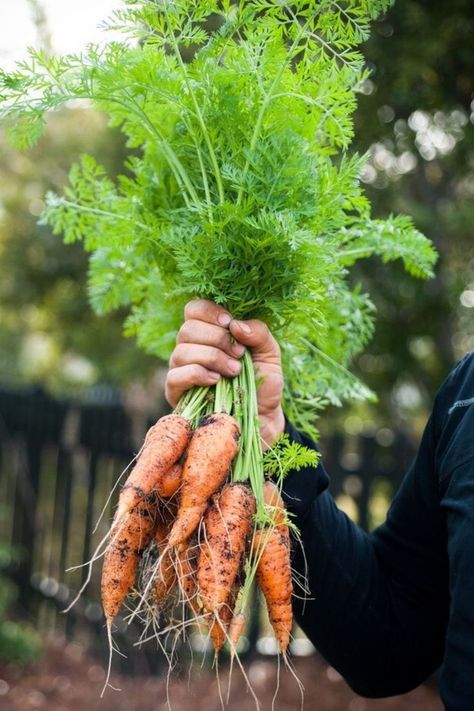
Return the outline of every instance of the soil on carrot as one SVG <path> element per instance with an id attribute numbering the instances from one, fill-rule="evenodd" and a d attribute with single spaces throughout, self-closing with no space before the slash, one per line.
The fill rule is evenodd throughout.
<path id="1" fill-rule="evenodd" d="M 4 711 L 26 711 L 37 709 L 54 711 L 168 711 L 166 684 L 166 678 L 149 676 L 134 678 L 112 675 L 111 683 L 122 691 L 107 690 L 104 699 L 99 698 L 105 675 L 103 667 L 75 644 L 66 645 L 57 641 L 48 644 L 41 660 L 26 669 L 13 665 L 0 665 L 0 708 Z M 426 685 L 408 694 L 383 700 L 369 700 L 361 698 L 351 691 L 334 669 L 327 666 L 317 655 L 294 659 L 296 671 L 305 688 L 304 710 L 337 711 L 442 711 L 443 707 L 435 691 Z M 168 696 L 172 711 L 186 711 L 191 707 L 196 711 L 221 711 L 214 671 L 195 665 L 190 676 L 183 669 L 181 675 L 173 674 L 168 683 Z M 248 676 L 261 703 L 261 711 L 270 711 L 276 686 L 277 670 L 276 659 L 271 657 L 259 657 L 246 665 Z M 282 670 L 280 677 L 280 686 L 275 705 L 275 711 L 293 711 L 300 708 L 300 696 L 296 683 L 289 673 Z M 228 711 L 254 711 L 255 703 L 247 692 L 239 670 L 234 670 Z M 224 665 L 220 670 L 222 693 L 227 693 L 227 670 Z"/>

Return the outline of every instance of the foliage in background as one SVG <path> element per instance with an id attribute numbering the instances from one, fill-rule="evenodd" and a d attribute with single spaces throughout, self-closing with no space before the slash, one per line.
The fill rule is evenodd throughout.
<path id="1" fill-rule="evenodd" d="M 364 52 L 372 72 L 360 102 L 355 125 L 356 147 L 371 154 L 362 178 L 376 214 L 384 215 L 391 210 L 412 215 L 417 226 L 434 241 L 440 255 L 434 280 L 423 283 L 409 279 L 394 265 L 391 278 L 374 262 L 366 263 L 354 274 L 373 295 L 378 310 L 376 332 L 369 351 L 358 359 L 359 372 L 379 396 L 378 416 L 387 422 L 406 421 L 411 430 L 415 421 L 422 427 L 436 390 L 455 361 L 474 346 L 474 55 L 472 48 L 474 17 L 470 0 L 455 0 L 448 4 L 439 0 L 405 0 L 398 3 L 378 22 Z"/>
<path id="2" fill-rule="evenodd" d="M 0 138 L 2 159 L 0 164 L 0 254 L 2 269 L 0 284 L 0 377 L 5 382 L 39 382 L 56 391 L 79 392 L 92 383 L 103 382 L 118 386 L 130 380 L 138 368 L 144 378 L 156 368 L 156 363 L 139 352 L 131 341 L 123 338 L 121 313 L 99 320 L 90 308 L 86 291 L 87 258 L 80 246 L 66 247 L 53 235 L 48 227 L 37 225 L 38 217 L 44 208 L 44 197 L 48 189 L 61 190 L 65 184 L 71 163 L 85 150 L 94 150 L 111 174 L 115 173 L 123 155 L 123 143 L 118 132 L 108 130 L 103 116 L 86 108 L 75 107 L 64 111 L 50 118 L 45 134 L 38 146 L 23 155 L 9 147 L 3 134 Z"/>

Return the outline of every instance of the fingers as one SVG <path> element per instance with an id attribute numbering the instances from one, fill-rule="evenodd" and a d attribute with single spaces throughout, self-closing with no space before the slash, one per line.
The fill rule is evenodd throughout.
<path id="1" fill-rule="evenodd" d="M 243 355 L 245 348 L 242 344 L 235 343 L 228 329 L 196 319 L 190 319 L 185 321 L 178 332 L 177 341 L 178 344 L 197 344 L 209 346 L 220 349 L 229 355 L 239 358 Z"/>
<path id="2" fill-rule="evenodd" d="M 181 343 L 176 346 L 170 358 L 170 368 L 182 367 L 186 365 L 197 364 L 207 369 L 225 376 L 231 377 L 238 374 L 242 368 L 239 360 L 230 357 L 223 351 L 217 347 L 202 345 L 195 343 Z"/>
<path id="3" fill-rule="evenodd" d="M 190 364 L 170 369 L 167 375 L 165 393 L 166 399 L 173 408 L 178 404 L 179 400 L 184 393 L 194 386 L 208 386 L 215 385 L 220 377 L 220 373 L 212 372 L 197 363 Z"/>

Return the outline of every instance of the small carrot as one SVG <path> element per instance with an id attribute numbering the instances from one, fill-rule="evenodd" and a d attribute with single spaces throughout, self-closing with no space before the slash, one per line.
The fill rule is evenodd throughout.
<path id="1" fill-rule="evenodd" d="M 123 515 L 135 506 L 156 487 L 161 479 L 176 462 L 182 457 L 191 437 L 191 426 L 187 420 L 175 414 L 171 414 L 161 418 L 149 429 L 141 452 L 134 467 L 121 491 L 115 520 L 120 520 Z"/>
<path id="2" fill-rule="evenodd" d="M 176 520 L 170 534 L 169 543 L 173 547 L 187 540 L 196 529 L 205 510 L 209 499 L 221 486 L 227 475 L 232 462 L 238 451 L 239 427 L 235 419 L 224 413 L 216 413 L 202 418 L 190 442 L 183 467 L 183 477 L 180 495 L 180 504 Z"/>
<path id="3" fill-rule="evenodd" d="M 242 483 L 230 483 L 225 485 L 220 494 L 215 496 L 212 504 L 206 512 L 203 522 L 203 533 L 198 564 L 197 577 L 199 592 L 205 611 L 216 614 L 223 605 L 227 603 L 232 588 L 236 580 L 247 543 L 256 506 L 255 499 L 250 487 Z"/>
<path id="4" fill-rule="evenodd" d="M 166 472 L 156 486 L 156 490 L 160 497 L 167 499 L 173 497 L 178 491 L 182 482 L 182 464 L 178 461 Z"/>
<path id="5" fill-rule="evenodd" d="M 176 572 L 172 552 L 168 545 L 168 538 L 176 513 L 176 508 L 169 504 L 165 507 L 160 507 L 158 514 L 155 532 L 155 540 L 160 554 L 158 570 L 156 574 L 156 582 L 154 586 L 153 595 L 154 600 L 158 608 L 162 608 L 170 595 L 176 582 Z"/>
<path id="6" fill-rule="evenodd" d="M 293 618 L 291 600 L 293 590 L 290 559 L 289 535 L 287 535 L 287 527 L 280 525 L 273 529 L 267 528 L 256 531 L 254 535 L 253 550 L 258 562 L 256 576 L 257 582 L 265 597 L 269 616 L 281 652 L 285 652 L 288 646 L 292 628 Z"/>
<path id="7" fill-rule="evenodd" d="M 141 555 L 152 539 L 156 520 L 156 505 L 154 497 L 150 496 L 141 501 L 122 519 L 117 522 L 111 529 L 112 540 L 105 554 L 102 572 L 101 591 L 104 612 L 108 628 L 110 627 L 120 608 L 129 590 L 134 584 Z"/>

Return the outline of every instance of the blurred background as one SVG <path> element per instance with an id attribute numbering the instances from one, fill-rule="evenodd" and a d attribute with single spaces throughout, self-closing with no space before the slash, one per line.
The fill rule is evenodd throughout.
<path id="1" fill-rule="evenodd" d="M 111 506 L 94 536 L 92 532 L 113 482 L 138 449 L 147 425 L 166 410 L 163 392 L 165 365 L 143 354 L 122 335 L 122 313 L 99 319 L 90 310 L 86 294 L 87 262 L 80 245 L 66 246 L 38 221 L 46 190 L 62 191 L 71 164 L 83 151 L 96 156 L 114 176 L 121 168 L 125 149 L 120 133 L 107 127 L 104 117 L 77 103 L 51 117 L 45 135 L 36 148 L 21 154 L 11 149 L 0 132 L 0 707 L 4 709 L 165 709 L 167 688 L 173 709 L 187 708 L 191 694 L 196 708 L 220 709 L 214 672 L 202 638 L 191 639 L 166 685 L 167 660 L 152 644 L 140 650 L 132 646 L 137 637 L 119 620 L 116 640 L 126 658 L 114 655 L 115 683 L 123 692 L 111 692 L 99 703 L 106 649 L 96 570 L 86 594 L 67 616 L 60 613 L 87 575 L 84 567 L 66 574 L 66 569 L 88 559 L 110 520 Z M 474 16 L 470 0 L 399 0 L 394 8 L 377 21 L 364 53 L 372 73 L 364 86 L 355 120 L 355 149 L 370 156 L 362 176 L 376 216 L 400 212 L 411 214 L 419 229 L 432 239 L 440 254 L 435 279 L 423 284 L 406 276 L 399 264 L 384 265 L 369 259 L 352 271 L 352 278 L 371 293 L 378 312 L 375 338 L 353 366 L 379 397 L 379 402 L 328 410 L 319 422 L 322 448 L 337 503 L 367 531 L 380 523 L 416 449 L 437 388 L 457 360 L 474 347 L 474 49 Z M 99 37 L 97 26 L 120 0 L 0 0 L 0 64 L 5 70 L 24 57 L 27 45 L 43 46 L 48 51 L 74 51 Z M 411 694 L 384 701 L 357 698 L 297 630 L 291 657 L 306 690 L 307 708 L 365 711 L 380 709 L 441 709 L 434 678 Z M 243 651 L 250 679 L 265 708 L 269 708 L 277 679 L 275 647 L 257 601 Z M 294 709 L 300 705 L 299 689 L 290 673 L 282 671 L 276 709 Z M 241 677 L 235 671 L 230 708 L 255 708 Z M 188 680 L 191 654 L 196 662 Z"/>

